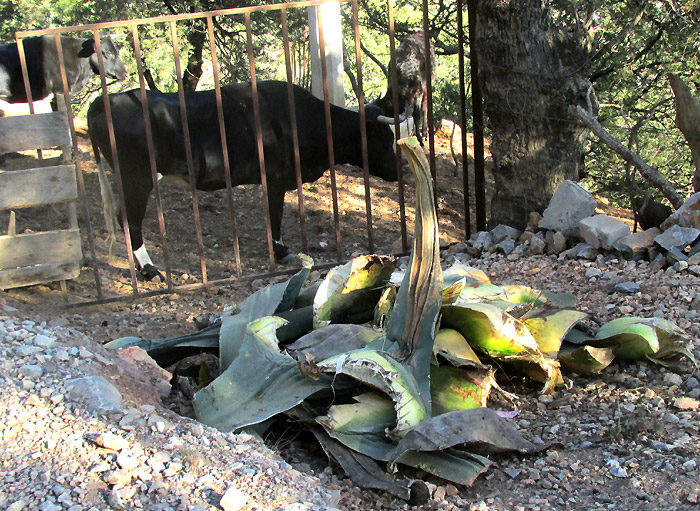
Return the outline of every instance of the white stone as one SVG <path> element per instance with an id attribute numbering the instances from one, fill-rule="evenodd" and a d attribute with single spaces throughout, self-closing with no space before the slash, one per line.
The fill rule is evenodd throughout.
<path id="1" fill-rule="evenodd" d="M 578 184 L 569 180 L 565 180 L 552 197 L 548 206 L 543 213 L 543 217 L 538 224 L 539 228 L 562 232 L 567 237 L 579 235 L 578 223 L 583 219 L 594 214 L 597 204 L 593 195 Z"/>
<path id="2" fill-rule="evenodd" d="M 244 508 L 247 504 L 247 496 L 233 484 L 226 491 L 221 499 L 220 506 L 224 511 L 238 511 Z"/>
<path id="3" fill-rule="evenodd" d="M 607 250 L 611 249 L 616 242 L 622 238 L 630 234 L 631 231 L 629 226 L 620 220 L 604 215 L 596 215 L 580 220 L 579 225 L 580 233 L 585 241 L 595 248 L 601 248 Z"/>

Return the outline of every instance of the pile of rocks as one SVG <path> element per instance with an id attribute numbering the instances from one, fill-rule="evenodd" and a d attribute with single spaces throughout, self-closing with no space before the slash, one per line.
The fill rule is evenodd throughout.
<path id="1" fill-rule="evenodd" d="M 621 220 L 602 214 L 595 214 L 597 203 L 592 194 L 573 181 L 565 181 L 553 196 L 542 216 L 534 211 L 524 232 L 506 225 L 500 225 L 490 231 L 480 231 L 467 242 L 466 251 L 476 258 L 486 252 L 502 253 L 510 260 L 516 260 L 524 256 L 548 254 L 558 256 L 560 260 L 578 258 L 594 260 L 610 255 L 636 261 L 647 259 L 653 272 L 670 267 L 675 271 L 687 270 L 696 276 L 700 274 L 700 193 L 693 194 L 686 203 L 662 223 L 660 227 L 632 233 L 629 225 Z"/>

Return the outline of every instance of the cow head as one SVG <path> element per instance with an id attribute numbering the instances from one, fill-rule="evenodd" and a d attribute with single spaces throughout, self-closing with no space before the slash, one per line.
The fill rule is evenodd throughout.
<path id="1" fill-rule="evenodd" d="M 369 167 L 369 172 L 373 175 L 388 181 L 396 181 L 398 178 L 397 173 L 396 156 L 394 150 L 394 136 L 389 126 L 381 121 L 384 112 L 381 108 L 370 103 L 365 106 L 365 111 Z"/>
<path id="2" fill-rule="evenodd" d="M 120 58 L 118 49 L 110 36 L 100 38 L 105 76 L 109 78 L 121 81 L 126 80 L 128 73 L 124 64 Z M 95 51 L 95 44 L 93 39 L 88 39 L 83 42 L 82 48 L 79 54 L 80 58 L 89 58 L 90 67 L 94 73 L 99 75 L 99 67 L 97 55 Z"/>

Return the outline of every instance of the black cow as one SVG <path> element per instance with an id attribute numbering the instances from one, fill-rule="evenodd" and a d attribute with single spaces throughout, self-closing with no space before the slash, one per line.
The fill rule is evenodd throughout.
<path id="1" fill-rule="evenodd" d="M 426 55 L 425 41 L 423 32 L 418 32 L 403 39 L 396 51 L 393 59 L 389 64 L 389 74 L 388 87 L 385 96 L 371 103 L 382 108 L 386 116 L 394 117 L 392 94 L 392 69 L 396 65 L 399 108 L 398 114 L 402 120 L 408 116 L 413 116 L 415 132 L 421 145 L 427 133 L 427 88 Z M 430 46 L 431 78 L 434 74 L 435 52 L 434 44 L 431 39 Z M 419 124 L 422 120 L 422 137 L 419 128 Z"/>
<path id="2" fill-rule="evenodd" d="M 52 92 L 56 95 L 62 95 L 64 91 L 62 84 L 58 55 L 54 36 L 46 35 L 26 38 L 22 41 L 28 70 L 32 99 L 36 101 L 45 98 Z M 84 39 L 61 36 L 61 44 L 69 91 L 71 95 L 78 93 L 85 85 L 93 73 L 99 74 L 98 63 L 94 39 Z M 21 68 L 17 43 L 0 45 L 0 98 L 10 103 L 27 103 L 27 98 Z M 128 75 L 117 48 L 110 37 L 100 38 L 105 75 L 110 79 L 124 80 Z M 55 96 L 51 106 L 56 111 L 57 103 Z"/>
<path id="3" fill-rule="evenodd" d="M 152 184 L 140 92 L 136 89 L 122 93 L 109 95 L 132 248 L 142 275 L 149 280 L 160 275 L 149 258 L 142 239 L 142 224 Z M 281 225 L 285 191 L 297 188 L 293 144 L 286 82 L 265 81 L 257 83 L 268 191 L 268 199 L 275 258 L 284 263 L 290 252 L 281 242 Z M 250 82 L 221 87 L 232 185 L 261 183 Z M 206 191 L 226 188 L 217 110 L 214 90 L 186 93 L 186 104 L 197 189 Z M 148 91 L 148 103 L 154 141 L 157 172 L 165 176 L 188 177 L 178 94 Z M 298 86 L 294 86 L 294 98 L 297 114 L 297 128 L 303 182 L 316 181 L 329 168 L 329 160 L 323 101 Z M 378 108 L 367 105 L 366 126 L 370 174 L 395 182 L 397 178 L 393 136 L 388 126 L 376 120 L 382 112 Z M 360 119 L 357 112 L 331 105 L 335 162 L 362 166 Z M 99 149 L 111 165 L 113 161 L 103 100 L 99 98 L 91 104 L 87 117 L 90 136 L 99 165 Z"/>

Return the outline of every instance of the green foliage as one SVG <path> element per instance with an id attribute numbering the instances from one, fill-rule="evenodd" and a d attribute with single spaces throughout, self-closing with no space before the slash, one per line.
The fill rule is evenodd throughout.
<path id="1" fill-rule="evenodd" d="M 594 55 L 590 71 L 600 105 L 600 121 L 616 138 L 640 154 L 648 164 L 658 169 L 683 196 L 689 192 L 693 169 L 689 150 L 681 133 L 675 125 L 675 111 L 672 92 L 667 77 L 668 72 L 679 73 L 690 85 L 700 83 L 700 44 L 697 35 L 700 24 L 700 2 L 687 2 L 681 7 L 670 1 L 646 2 L 623 2 L 607 1 L 592 11 L 589 31 L 594 42 Z M 592 138 L 586 164 L 589 175 L 587 180 L 590 188 L 610 198 L 619 205 L 628 205 L 629 192 L 626 179 L 627 167 L 620 157 Z M 591 8 L 586 1 L 576 2 L 581 11 Z"/>

